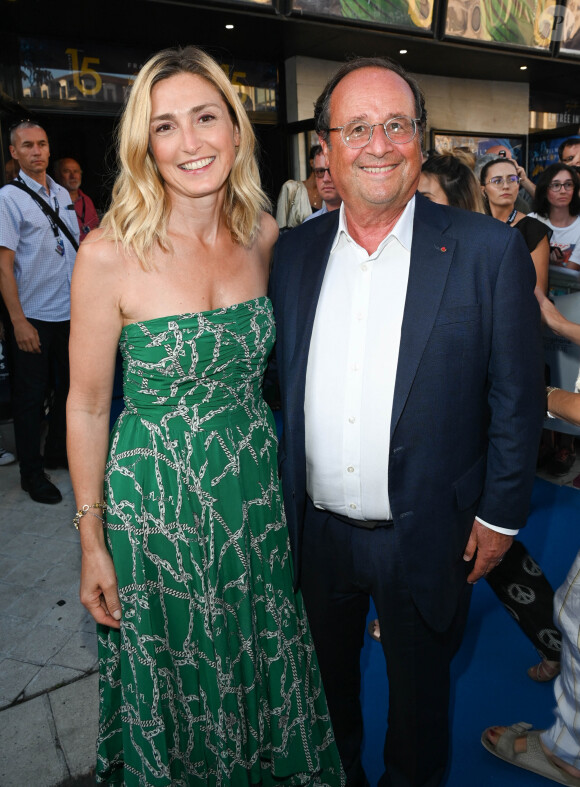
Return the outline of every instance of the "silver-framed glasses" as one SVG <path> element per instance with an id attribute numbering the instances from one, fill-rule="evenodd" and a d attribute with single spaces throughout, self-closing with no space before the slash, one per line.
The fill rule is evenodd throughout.
<path id="1" fill-rule="evenodd" d="M 487 183 L 499 188 L 500 187 L 514 185 L 519 184 L 520 180 L 519 176 L 517 174 L 513 174 L 505 177 L 499 176 L 495 176 L 489 179 Z"/>
<path id="2" fill-rule="evenodd" d="M 404 144 L 413 140 L 416 134 L 420 118 L 411 118 L 404 116 L 397 116 L 383 123 L 370 124 L 361 120 L 353 120 L 342 126 L 327 129 L 330 131 L 340 131 L 343 143 L 350 148 L 357 149 L 365 147 L 371 141 L 374 130 L 377 126 L 381 126 L 389 140 L 395 144 Z"/>

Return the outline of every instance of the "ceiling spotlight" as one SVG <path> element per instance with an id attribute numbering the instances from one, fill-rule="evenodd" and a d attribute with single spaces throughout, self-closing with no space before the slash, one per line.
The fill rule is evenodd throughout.
<path id="1" fill-rule="evenodd" d="M 409 51 L 406 49 L 401 49 L 400 51 L 399 49 L 399 54 L 405 54 Z"/>
<path id="2" fill-rule="evenodd" d="M 520 66 L 520 70 L 527 70 L 528 67 L 524 65 L 522 66 Z"/>
<path id="3" fill-rule="evenodd" d="M 229 30 L 234 29 L 234 25 L 232 24 L 227 24 L 226 23 L 225 28 Z"/>

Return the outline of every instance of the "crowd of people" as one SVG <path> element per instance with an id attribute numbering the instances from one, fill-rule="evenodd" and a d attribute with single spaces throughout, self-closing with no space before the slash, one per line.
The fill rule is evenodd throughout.
<path id="1" fill-rule="evenodd" d="M 217 63 L 198 47 L 161 51 L 140 70 L 119 123 L 118 171 L 109 208 L 101 218 L 83 190 L 81 165 L 71 157 L 59 158 L 49 176 L 49 142 L 44 128 L 27 119 L 9 130 L 14 176 L 0 191 L 0 293 L 12 376 L 15 441 L 22 488 L 39 504 L 63 499 L 45 469 L 70 468 L 82 554 L 80 598 L 97 623 L 100 673 L 97 781 L 125 785 L 368 785 L 361 758 L 360 658 L 371 597 L 378 613 L 369 631 L 382 647 L 390 682 L 382 787 L 434 787 L 442 782 L 449 757 L 450 662 L 461 644 L 473 583 L 484 577 L 506 606 L 529 556 L 517 534 L 525 526 L 546 413 L 580 425 L 580 394 L 546 386 L 541 324 L 580 344 L 580 327 L 564 319 L 548 298 L 550 264 L 580 271 L 580 138 L 569 139 L 535 185 L 501 145 L 479 161 L 470 151 L 424 155 L 425 100 L 417 81 L 395 62 L 380 57 L 350 59 L 332 76 L 314 106 L 316 134 L 307 180 L 285 182 L 274 210 L 261 187 L 254 132 L 235 89 Z M 494 755 L 564 784 L 580 785 L 579 697 L 573 677 L 580 667 L 580 552 L 564 585 L 555 594 L 542 573 L 535 580 L 536 603 L 518 621 L 542 657 L 527 673 L 536 681 L 556 680 L 556 723 L 546 732 L 519 725 L 486 729 L 481 742 Z M 268 360 L 279 384 L 282 424 L 281 441 L 261 388 Z M 554 437 L 551 473 L 569 472 L 575 453 L 573 439 Z M 110 433 L 109 419 L 118 347 L 123 357 L 123 410 Z M 546 649 L 539 633 L 555 625 L 554 648 Z"/>

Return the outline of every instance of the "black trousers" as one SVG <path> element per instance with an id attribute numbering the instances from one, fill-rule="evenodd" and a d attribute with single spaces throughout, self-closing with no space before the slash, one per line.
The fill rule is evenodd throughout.
<path id="1" fill-rule="evenodd" d="M 12 331 L 13 407 L 15 440 L 22 478 L 43 471 L 43 458 L 41 454 L 41 440 L 42 426 L 45 416 L 44 408 L 46 399 L 50 397 L 49 423 L 44 452 L 45 456 L 59 458 L 66 456 L 66 402 L 69 386 L 68 344 L 70 328 L 70 322 L 51 322 L 29 319 L 30 323 L 38 330 L 42 350 L 39 354 L 21 351 L 17 346 Z"/>
<path id="2" fill-rule="evenodd" d="M 553 622 L 554 590 L 538 565 L 530 555 L 522 542 L 516 540 L 505 555 L 503 561 L 486 576 L 486 580 L 506 609 L 512 616 L 543 658 L 554 661 L 560 661 L 561 649 L 561 634 Z"/>
<path id="3" fill-rule="evenodd" d="M 351 525 L 315 508 L 309 500 L 307 505 L 302 556 L 301 585 L 338 747 L 349 787 L 369 785 L 361 763 L 363 724 L 360 700 L 360 660 L 370 596 L 374 599 L 379 619 L 389 682 L 388 729 L 384 749 L 385 772 L 379 784 L 383 787 L 434 787 L 440 783 L 446 769 L 449 745 L 448 714 L 450 683 L 450 662 L 460 643 L 466 621 L 471 589 L 467 584 L 452 626 L 444 633 L 435 632 L 424 621 L 413 603 L 405 578 L 393 527 L 369 530 Z"/>

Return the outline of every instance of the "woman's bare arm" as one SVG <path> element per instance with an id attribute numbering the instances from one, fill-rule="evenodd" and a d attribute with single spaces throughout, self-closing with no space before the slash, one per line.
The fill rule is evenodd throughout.
<path id="1" fill-rule="evenodd" d="M 122 323 L 120 308 L 120 275 L 111 256 L 115 256 L 113 244 L 98 241 L 83 244 L 77 255 L 71 289 L 70 386 L 67 408 L 67 444 L 69 464 L 77 508 L 102 501 L 105 466 L 108 448 L 110 411 L 116 354 Z M 109 554 L 106 548 L 102 523 L 96 518 L 103 513 L 97 508 L 93 508 L 79 520 L 79 528 L 82 548 L 81 601 L 99 623 L 119 627 L 120 610 L 115 571 Z"/>
<path id="2" fill-rule="evenodd" d="M 580 344 L 580 325 L 569 320 L 562 315 L 556 307 L 537 286 L 535 290 L 535 294 L 540 306 L 542 321 L 555 333 L 568 339 L 576 344 Z"/>
<path id="3" fill-rule="evenodd" d="M 532 260 L 536 271 L 536 285 L 545 295 L 548 290 L 548 280 L 549 266 L 550 248 L 548 239 L 544 236 L 536 247 L 531 253 Z"/>

